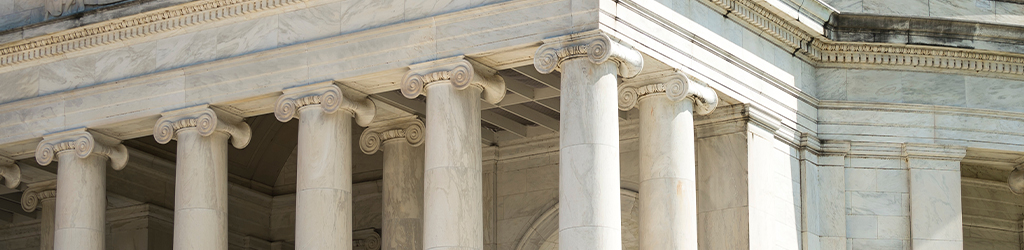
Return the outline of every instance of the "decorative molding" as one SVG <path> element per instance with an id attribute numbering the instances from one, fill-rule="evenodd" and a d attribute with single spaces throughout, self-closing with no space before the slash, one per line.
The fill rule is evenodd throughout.
<path id="1" fill-rule="evenodd" d="M 902 154 L 904 157 L 915 158 L 920 158 L 942 160 L 955 161 L 959 162 L 965 157 L 967 148 L 963 146 L 947 145 L 924 144 L 914 143 L 904 143 L 902 150 Z"/>
<path id="2" fill-rule="evenodd" d="M 541 74 L 548 74 L 556 70 L 560 70 L 562 63 L 567 60 L 579 58 L 588 58 L 593 64 L 601 64 L 610 59 L 617 63 L 619 70 L 618 74 L 625 78 L 631 78 L 637 76 L 643 67 L 643 57 L 639 51 L 630 46 L 623 44 L 604 33 L 598 32 L 587 32 L 589 33 L 576 34 L 545 40 L 543 45 L 534 53 L 534 66 Z"/>
<path id="3" fill-rule="evenodd" d="M 665 74 L 659 74 L 655 77 L 644 79 L 630 80 L 619 87 L 618 94 L 618 102 L 620 110 L 627 111 L 633 108 L 637 104 L 639 100 L 649 95 L 665 93 L 671 101 L 681 101 L 685 99 L 689 99 L 693 101 L 695 112 L 700 115 L 708 115 L 717 107 L 719 99 L 716 92 L 705 83 L 698 80 L 691 76 L 679 71 L 672 71 L 671 73 Z"/>
<path id="4" fill-rule="evenodd" d="M 14 160 L 0 155 L 0 179 L 4 180 L 3 185 L 9 188 L 14 189 L 18 187 L 21 181 L 21 172 L 20 167 L 16 164 Z"/>
<path id="5" fill-rule="evenodd" d="M 408 66 L 410 70 L 404 76 L 400 86 L 402 94 L 407 98 L 411 99 L 421 95 L 427 95 L 426 87 L 432 83 L 445 82 L 451 83 L 458 90 L 462 90 L 472 85 L 482 88 L 481 98 L 489 103 L 496 104 L 502 100 L 506 92 L 504 79 L 498 75 L 496 70 L 484 65 L 460 56 L 448 58 Z"/>
<path id="6" fill-rule="evenodd" d="M 50 199 L 55 199 L 56 195 L 56 179 L 44 182 L 29 184 L 29 188 L 23 192 L 21 200 L 22 209 L 27 212 L 31 212 L 36 210 L 41 202 Z"/>
<path id="7" fill-rule="evenodd" d="M 410 116 L 380 123 L 381 124 L 374 124 L 365 129 L 361 135 L 359 141 L 360 148 L 364 154 L 373 154 L 380 150 L 382 145 L 389 140 L 394 140 L 403 139 L 415 147 L 422 145 L 424 137 L 424 122 L 414 116 Z"/>
<path id="8" fill-rule="evenodd" d="M 6 66 L 44 58 L 52 57 L 97 46 L 109 44 L 134 38 L 147 36 L 152 34 L 172 31 L 212 21 L 249 14 L 301 3 L 308 0 L 202 0 L 170 7 L 122 18 L 107 21 L 7 44 L 0 49 L 0 66 Z"/>
<path id="9" fill-rule="evenodd" d="M 109 157 L 111 163 L 111 167 L 116 170 L 120 170 L 124 168 L 127 162 L 128 156 L 127 148 L 116 139 L 99 133 L 82 128 L 48 135 L 44 136 L 44 138 L 38 145 L 35 152 L 37 163 L 45 166 L 55 160 L 55 156 L 63 152 L 75 153 L 78 158 L 85 158 L 94 153 Z M 97 139 L 102 140 L 97 143 Z"/>
<path id="10" fill-rule="evenodd" d="M 355 117 L 356 123 L 362 126 L 367 126 L 374 119 L 376 108 L 374 102 L 368 98 L 364 98 L 357 100 L 350 98 L 345 98 L 340 88 L 332 82 L 324 82 L 322 83 L 314 84 L 286 89 L 281 92 L 285 93 L 278 100 L 275 106 L 275 115 L 278 120 L 282 122 L 286 122 L 298 116 L 298 110 L 309 105 L 319 105 L 325 113 L 330 114 L 340 109 L 350 112 Z"/>
<path id="11" fill-rule="evenodd" d="M 246 147 L 251 138 L 251 130 L 249 126 L 242 121 L 242 117 L 232 114 L 208 105 L 201 105 L 163 113 L 161 118 L 156 122 L 153 135 L 156 141 L 161 144 L 165 144 L 176 137 L 177 132 L 182 129 L 188 129 L 193 128 L 198 130 L 202 136 L 208 136 L 212 134 L 216 131 L 227 133 L 231 136 L 231 142 L 234 147 L 240 149 Z"/>

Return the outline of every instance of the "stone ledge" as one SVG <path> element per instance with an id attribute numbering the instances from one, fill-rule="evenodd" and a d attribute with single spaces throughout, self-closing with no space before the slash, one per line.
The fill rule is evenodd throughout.
<path id="1" fill-rule="evenodd" d="M 826 37 L 835 41 L 850 42 L 865 42 L 924 45 L 987 50 L 1020 53 L 1024 53 L 1024 27 L 1018 26 L 975 22 L 941 18 L 932 18 L 892 16 L 869 14 L 844 14 L 834 13 L 826 26 Z"/>

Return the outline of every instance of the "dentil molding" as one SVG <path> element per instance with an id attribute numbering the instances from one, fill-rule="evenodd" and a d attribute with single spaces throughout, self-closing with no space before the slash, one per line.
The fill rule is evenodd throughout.
<path id="1" fill-rule="evenodd" d="M 243 121 L 241 116 L 229 113 L 208 105 L 201 105 L 177 110 L 163 113 L 161 118 L 157 122 L 155 126 L 153 135 L 156 141 L 161 144 L 165 144 L 176 137 L 177 132 L 182 129 L 198 129 L 201 136 L 208 136 L 216 132 L 223 132 L 229 134 L 232 145 L 236 148 L 241 149 L 247 146 L 251 138 L 251 128 Z"/>
<path id="2" fill-rule="evenodd" d="M 0 155 L 0 177 L 3 181 L 3 185 L 9 188 L 13 189 L 17 188 L 20 183 L 21 178 L 21 174 L 20 167 L 16 164 L 14 160 Z"/>
<path id="3" fill-rule="evenodd" d="M 35 211 L 38 207 L 41 201 L 52 199 L 55 199 L 56 195 L 56 179 L 44 182 L 29 184 L 28 189 L 24 191 L 21 200 L 21 204 L 24 211 L 29 212 Z"/>
<path id="4" fill-rule="evenodd" d="M 602 32 L 597 31 L 571 35 L 545 40 L 543 45 L 534 54 L 534 66 L 541 74 L 548 74 L 556 70 L 560 70 L 562 63 L 567 60 L 588 58 L 593 64 L 600 64 L 610 60 L 617 63 L 619 70 L 618 74 L 626 78 L 632 78 L 639 74 L 643 67 L 643 57 L 639 51 L 612 38 Z"/>
<path id="5" fill-rule="evenodd" d="M 706 115 L 711 113 L 717 107 L 719 100 L 716 92 L 705 83 L 699 81 L 693 77 L 678 71 L 672 71 L 668 73 L 654 74 L 643 79 L 634 79 L 627 81 L 618 88 L 618 102 L 620 110 L 627 111 L 633 108 L 637 104 L 639 100 L 649 95 L 662 94 L 666 94 L 669 99 L 677 102 L 686 99 L 692 100 L 694 105 L 694 111 L 700 115 Z"/>
<path id="6" fill-rule="evenodd" d="M 372 125 L 365 129 L 361 135 L 359 141 L 360 148 L 364 154 L 373 154 L 380 150 L 383 143 L 392 140 L 403 140 L 415 147 L 422 145 L 424 137 L 424 122 L 414 116 L 410 116 L 380 123 Z"/>
<path id="7" fill-rule="evenodd" d="M 368 98 L 357 99 L 351 98 L 346 98 L 339 87 L 332 82 L 323 82 L 325 83 L 312 84 L 304 86 L 295 87 L 283 90 L 283 94 L 278 100 L 275 106 L 275 115 L 278 120 L 282 122 L 286 122 L 294 118 L 298 117 L 298 110 L 304 107 L 312 105 L 319 105 L 325 113 L 330 114 L 335 112 L 340 109 L 352 113 L 357 123 L 361 126 L 367 126 L 374 119 L 376 108 L 374 102 Z"/>
<path id="8" fill-rule="evenodd" d="M 410 70 L 404 76 L 400 86 L 403 96 L 410 99 L 415 98 L 420 95 L 427 95 L 426 86 L 435 83 L 450 83 L 458 90 L 462 90 L 472 86 L 476 86 L 482 88 L 481 98 L 491 104 L 496 104 L 502 100 L 506 92 L 505 83 L 502 77 L 498 75 L 496 70 L 461 56 L 457 56 L 408 66 Z"/>
<path id="9" fill-rule="evenodd" d="M 55 160 L 55 156 L 61 153 L 73 153 L 80 158 L 85 158 L 94 153 L 109 157 L 111 163 L 111 167 L 116 170 L 120 170 L 124 168 L 127 162 L 128 156 L 127 148 L 116 139 L 109 136 L 82 128 L 73 130 L 46 135 L 38 145 L 35 152 L 37 163 L 45 166 Z"/>

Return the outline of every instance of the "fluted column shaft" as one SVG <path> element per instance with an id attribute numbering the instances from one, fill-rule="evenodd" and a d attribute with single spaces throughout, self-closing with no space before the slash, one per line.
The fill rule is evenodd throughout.
<path id="1" fill-rule="evenodd" d="M 106 209 L 105 190 L 105 174 L 108 157 L 101 155 L 91 155 L 81 159 L 71 151 L 65 151 L 57 154 L 59 173 L 57 177 L 57 192 L 55 216 L 54 249 L 61 250 L 104 250 L 105 242 L 105 213 Z"/>
<path id="2" fill-rule="evenodd" d="M 566 60 L 562 64 L 562 93 L 561 108 L 559 182 L 559 249 L 621 249 L 621 232 L 619 150 L 619 133 L 617 104 L 617 65 L 612 61 L 596 64 L 584 58 Z"/>
<path id="3" fill-rule="evenodd" d="M 343 112 L 325 113 L 321 105 L 311 105 L 300 108 L 299 113 L 298 154 L 296 198 L 296 249 L 352 249 L 352 197 L 351 130 L 352 112 Z"/>
<path id="4" fill-rule="evenodd" d="M 697 250 L 697 215 L 695 169 L 695 149 L 693 115 L 693 101 L 689 99 L 678 101 L 670 100 L 665 94 L 649 95 L 639 100 L 640 118 L 640 193 L 639 197 L 640 231 L 640 239 L 641 249 L 666 249 Z"/>
<path id="5" fill-rule="evenodd" d="M 390 140 L 383 143 L 384 150 L 383 183 L 383 212 L 382 235 L 383 239 L 382 250 L 418 250 L 423 248 L 423 209 L 424 195 L 423 182 L 424 160 L 424 147 L 411 145 L 405 140 Z"/>
<path id="6" fill-rule="evenodd" d="M 56 199 L 54 196 L 49 198 L 40 199 L 41 212 L 40 227 L 40 250 L 54 250 L 54 243 L 56 204 Z"/>
<path id="7" fill-rule="evenodd" d="M 94 134 L 83 129 L 78 129 L 45 136 L 36 149 L 36 160 L 41 165 L 47 165 L 55 159 L 59 162 L 54 205 L 54 250 L 105 250 L 105 218 L 106 206 L 105 175 L 108 159 L 115 170 L 123 169 L 127 161 L 127 149 L 116 139 L 100 134 Z M 34 210 L 34 206 L 22 206 L 30 209 Z"/>
<path id="8" fill-rule="evenodd" d="M 424 194 L 424 250 L 444 249 L 483 249 L 482 154 L 480 140 L 480 108 L 479 104 L 481 89 L 474 87 L 458 90 L 452 84 L 440 82 L 426 86 L 428 92 L 425 143 Z"/>
<path id="9" fill-rule="evenodd" d="M 428 95 L 427 101 L 425 137 L 424 190 L 423 249 L 473 249 L 478 250 L 483 248 L 483 220 L 481 128 L 480 99 L 496 105 L 506 93 L 504 80 L 491 68 L 459 56 L 409 66 L 410 70 L 403 79 L 401 91 L 406 98 L 414 98 L 423 94 Z"/>
<path id="10" fill-rule="evenodd" d="M 228 141 L 237 148 L 244 148 L 249 142 L 251 135 L 250 127 L 243 122 L 241 117 L 206 105 L 202 105 L 164 113 L 154 128 L 154 137 L 157 142 L 162 144 L 174 139 L 178 140 L 176 159 L 174 221 L 173 250 L 226 250 L 228 246 Z"/>
<path id="11" fill-rule="evenodd" d="M 196 128 L 188 128 L 177 131 L 177 160 L 175 186 L 174 232 L 174 250 L 209 249 L 228 249 L 227 237 L 228 220 L 227 215 L 228 202 L 227 189 L 227 145 L 229 134 L 221 132 L 215 132 L 208 136 L 202 136 Z"/>

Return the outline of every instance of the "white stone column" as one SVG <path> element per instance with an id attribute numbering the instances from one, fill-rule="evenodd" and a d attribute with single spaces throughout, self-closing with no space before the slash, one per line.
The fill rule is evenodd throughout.
<path id="1" fill-rule="evenodd" d="M 37 162 L 41 165 L 47 165 L 56 158 L 59 172 L 57 176 L 54 227 L 54 250 L 105 250 L 105 215 L 106 211 L 105 168 L 109 159 L 114 170 L 124 169 L 128 156 L 126 147 L 120 144 L 119 140 L 84 129 L 78 129 L 45 136 L 38 146 L 35 153 Z"/>
<path id="2" fill-rule="evenodd" d="M 567 39 L 548 40 L 536 51 L 533 64 L 540 73 L 550 73 L 560 68 L 562 85 L 561 102 L 559 183 L 559 249 L 622 249 L 621 230 L 619 156 L 619 132 L 617 103 L 617 76 L 632 77 L 637 75 L 642 67 L 642 57 L 639 52 L 614 40 L 602 33 L 572 35 Z"/>
<path id="3" fill-rule="evenodd" d="M 284 90 L 275 107 L 275 115 L 279 121 L 286 122 L 293 118 L 299 118 L 299 126 L 297 152 L 296 213 L 295 249 L 352 249 L 352 174 L 351 123 L 354 115 L 358 124 L 365 126 L 372 120 L 375 113 L 375 106 L 371 100 L 364 98 L 356 100 L 343 96 L 340 88 L 331 82 L 324 82 Z"/>
<path id="4" fill-rule="evenodd" d="M 360 138 L 360 148 L 364 154 L 373 154 L 378 151 L 384 151 L 383 178 L 382 231 L 383 242 L 381 243 L 382 249 L 387 250 L 411 249 L 416 250 L 423 249 L 423 178 L 425 150 L 422 146 L 424 135 L 424 123 L 415 117 L 407 117 L 372 125 L 363 132 Z"/>
<path id="5" fill-rule="evenodd" d="M 505 87 L 503 79 L 492 69 L 465 59 L 460 56 L 410 66 L 410 71 L 405 75 L 401 88 L 403 95 L 408 98 L 414 98 L 422 94 L 427 95 L 424 177 L 424 249 L 483 249 L 482 159 L 481 142 L 480 98 L 494 105 L 504 97 Z"/>
<path id="6" fill-rule="evenodd" d="M 41 207 L 40 230 L 40 250 L 54 250 L 54 232 L 56 189 L 56 180 L 52 180 L 38 183 L 29 184 L 27 189 L 23 193 L 21 203 L 23 210 L 27 212 L 32 212 Z"/>
<path id="7" fill-rule="evenodd" d="M 666 75 L 656 75 L 648 78 L 631 81 L 619 88 L 619 109 L 630 110 L 639 103 L 640 115 L 640 177 L 639 208 L 640 216 L 639 234 L 640 249 L 660 250 L 665 249 L 697 250 L 697 218 L 696 165 L 693 115 L 695 107 L 698 114 L 707 115 L 717 107 L 718 98 L 714 90 L 698 82 L 690 80 L 685 74 L 673 72 Z"/>
<path id="8" fill-rule="evenodd" d="M 228 218 L 227 145 L 229 137 L 233 146 L 240 149 L 248 144 L 251 134 L 249 126 L 242 121 L 242 117 L 215 109 L 207 105 L 202 105 L 163 113 L 154 129 L 154 137 L 158 143 L 164 144 L 173 139 L 177 140 L 173 249 L 178 250 L 200 249 L 207 250 L 226 250 L 228 246 Z"/>

